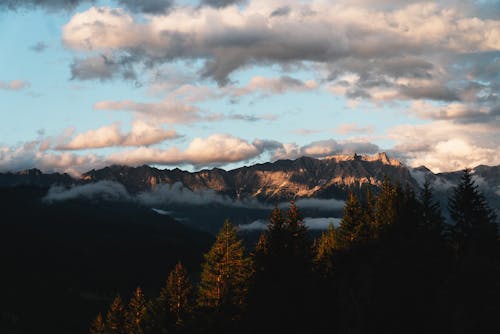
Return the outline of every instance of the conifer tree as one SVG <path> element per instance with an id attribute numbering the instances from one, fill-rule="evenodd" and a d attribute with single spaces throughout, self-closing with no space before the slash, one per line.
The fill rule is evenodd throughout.
<path id="1" fill-rule="evenodd" d="M 434 200 L 433 191 L 430 181 L 431 180 L 427 178 L 424 183 L 423 188 L 420 195 L 421 209 L 422 227 L 425 231 L 437 236 L 441 235 L 443 228 L 443 218 L 441 214 L 441 210 L 440 206 L 438 202 Z"/>
<path id="2" fill-rule="evenodd" d="M 105 334 L 105 324 L 101 314 L 100 312 L 91 324 L 89 331 L 90 334 Z"/>
<path id="3" fill-rule="evenodd" d="M 454 237 L 459 254 L 465 250 L 466 244 L 472 246 L 475 250 L 493 247 L 497 236 L 496 223 L 496 215 L 488 205 L 483 195 L 478 191 L 478 187 L 472 178 L 471 169 L 465 169 L 458 186 L 454 188 L 452 196 L 450 197 L 448 207 L 451 217 L 455 222 L 453 229 Z"/>
<path id="4" fill-rule="evenodd" d="M 374 230 L 374 238 L 380 238 L 384 231 L 398 220 L 398 216 L 401 202 L 402 195 L 400 187 L 391 183 L 388 177 L 385 177 L 375 203 L 375 211 L 374 215 L 375 219 Z"/>
<path id="5" fill-rule="evenodd" d="M 309 261 L 310 253 L 310 242 L 307 235 L 308 230 L 303 222 L 303 218 L 296 205 L 294 201 L 291 201 L 290 206 L 286 214 L 285 226 L 287 231 L 287 247 L 293 252 L 292 256 L 303 258 L 305 261 Z"/>
<path id="6" fill-rule="evenodd" d="M 186 271 L 180 261 L 171 272 L 168 277 L 166 286 L 168 298 L 169 312 L 174 315 L 178 324 L 180 324 L 191 309 L 191 299 L 192 287 Z"/>
<path id="7" fill-rule="evenodd" d="M 143 334 L 143 323 L 147 313 L 147 302 L 142 290 L 140 287 L 137 287 L 129 302 L 127 316 L 127 328 L 129 334 Z"/>
<path id="8" fill-rule="evenodd" d="M 110 307 L 110 308 L 106 316 L 105 329 L 105 334 L 127 334 L 127 321 L 126 323 L 127 317 L 126 310 L 123 304 L 121 297 L 118 295 L 114 300 Z"/>
<path id="9" fill-rule="evenodd" d="M 315 256 L 314 260 L 316 267 L 322 275 L 326 276 L 330 276 L 333 274 L 334 266 L 334 257 L 337 246 L 336 241 L 336 232 L 333 224 L 330 224 L 327 231 L 323 232 L 315 248 Z"/>
<path id="10" fill-rule="evenodd" d="M 365 227 L 365 213 L 361 204 L 355 195 L 351 192 L 345 205 L 342 219 L 338 229 L 336 231 L 336 244 L 339 250 L 349 250 L 359 239 L 360 231 L 364 231 Z"/>
<path id="11" fill-rule="evenodd" d="M 252 267 L 250 258 L 245 255 L 242 241 L 238 239 L 235 229 L 230 222 L 226 220 L 216 239 L 215 243 L 205 256 L 205 262 L 202 267 L 201 281 L 199 287 L 198 305 L 203 308 L 218 310 L 223 308 L 227 310 L 236 310 L 241 309 L 245 305 L 248 288 L 249 280 L 252 273 Z"/>

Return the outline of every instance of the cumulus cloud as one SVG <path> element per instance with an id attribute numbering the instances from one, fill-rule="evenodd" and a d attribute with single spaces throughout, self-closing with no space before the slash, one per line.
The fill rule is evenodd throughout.
<path id="1" fill-rule="evenodd" d="M 67 152 L 59 153 L 50 152 L 41 147 L 43 143 L 39 141 L 33 141 L 17 146 L 12 147 L 4 146 L 0 146 L 0 171 L 6 172 L 9 171 L 13 172 L 32 168 L 36 167 L 46 172 L 64 172 L 76 175 L 94 168 L 99 168 L 104 167 L 106 163 L 103 158 L 93 154 L 79 155 Z"/>
<path id="2" fill-rule="evenodd" d="M 181 165 L 190 164 L 196 166 L 217 166 L 234 162 L 242 162 L 260 156 L 269 146 L 259 144 L 260 142 L 254 143 L 226 134 L 215 134 L 205 138 L 197 138 L 193 139 L 185 150 L 181 150 L 176 147 L 172 147 L 164 150 L 155 148 L 151 148 L 141 147 L 134 150 L 120 152 L 113 154 L 108 158 L 111 162 L 119 164 L 135 165 L 148 164 L 173 165 Z"/>
<path id="3" fill-rule="evenodd" d="M 135 120 L 132 124 L 131 132 L 123 134 L 117 124 L 106 126 L 77 135 L 69 141 L 55 146 L 54 148 L 58 150 L 77 150 L 118 146 L 146 146 L 162 142 L 169 139 L 179 138 L 179 135 L 173 130 L 166 130 L 160 127 L 139 120 Z"/>
<path id="4" fill-rule="evenodd" d="M 337 141 L 333 139 L 316 141 L 306 145 L 302 146 L 292 143 L 287 143 L 276 149 L 273 155 L 273 159 L 292 159 L 303 156 L 308 156 L 316 158 L 322 158 L 338 154 L 351 154 L 355 153 L 366 154 L 371 154 L 380 151 L 380 148 L 375 144 L 369 142 L 349 140 L 341 141 Z"/>
<path id="5" fill-rule="evenodd" d="M 0 81 L 0 90 L 2 90 L 17 91 L 22 90 L 30 86 L 30 83 L 26 81 L 22 80 Z"/>
<path id="6" fill-rule="evenodd" d="M 187 6 L 174 8 L 167 15 L 150 17 L 145 21 L 134 18 L 126 12 L 109 8 L 93 8 L 75 15 L 63 29 L 63 40 L 68 47 L 82 51 L 119 51 L 130 55 L 130 61 L 157 64 L 165 63 L 180 59 L 195 59 L 205 62 L 200 75 L 216 80 L 221 86 L 230 82 L 229 76 L 233 71 L 255 64 L 277 64 L 283 66 L 310 63 L 324 66 L 330 80 L 336 80 L 343 74 L 355 73 L 360 78 L 355 85 L 347 89 L 351 96 L 423 98 L 451 100 L 457 98 L 457 92 L 447 83 L 454 80 L 453 68 L 467 64 L 452 56 L 473 51 L 477 54 L 498 50 L 500 43 L 500 21 L 492 19 L 482 18 L 458 5 L 441 6 L 433 2 L 400 3 L 396 6 L 367 5 L 367 2 L 340 2 L 333 4 L 321 1 L 286 3 L 255 0 L 244 6 L 225 6 L 229 1 L 208 2 L 219 8 L 206 7 L 196 8 Z"/>
<path id="7" fill-rule="evenodd" d="M 400 125 L 389 130 L 389 137 L 396 142 L 392 154 L 405 161 L 411 166 L 419 166 L 424 165 L 435 172 L 453 171 L 482 164 L 489 165 L 500 165 L 500 154 L 497 148 L 500 143 L 498 136 L 498 123 L 481 124 L 477 123 L 466 124 L 440 120 L 428 124 L 414 125 Z"/>

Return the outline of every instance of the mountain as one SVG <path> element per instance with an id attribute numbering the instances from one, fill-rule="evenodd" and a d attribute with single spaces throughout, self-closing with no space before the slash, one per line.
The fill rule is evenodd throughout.
<path id="1" fill-rule="evenodd" d="M 302 157 L 295 160 L 279 160 L 273 163 L 256 164 L 227 171 L 217 168 L 195 172 L 184 171 L 177 168 L 172 170 L 166 169 L 162 170 L 148 166 L 132 167 L 115 165 L 83 173 L 80 179 L 74 179 L 66 174 L 44 174 L 35 169 L 21 172 L 0 174 L 0 187 L 24 185 L 48 186 L 56 184 L 68 186 L 104 181 L 114 181 L 124 185 L 129 192 L 136 193 L 150 190 L 161 184 L 173 184 L 179 182 L 185 187 L 193 191 L 210 190 L 237 199 L 252 197 L 264 201 L 286 201 L 297 197 L 342 198 L 351 187 L 355 189 L 367 184 L 377 186 L 381 184 L 385 175 L 393 180 L 406 184 L 416 185 L 407 168 L 398 161 L 388 158 L 384 152 L 373 156 L 347 155 L 334 156 L 323 159 L 316 159 L 308 157 Z"/>
<path id="2" fill-rule="evenodd" d="M 461 171 L 435 174 L 425 167 L 410 168 L 381 152 L 371 156 L 354 155 L 338 155 L 320 159 L 304 157 L 293 160 L 279 160 L 275 162 L 251 165 L 227 171 L 219 168 L 207 169 L 195 172 L 190 172 L 177 169 L 160 169 L 148 166 L 132 167 L 116 165 L 86 172 L 79 178 L 73 178 L 66 174 L 44 174 L 37 170 L 29 170 L 24 172 L 0 174 L 0 187 L 24 185 L 48 186 L 53 185 L 60 185 L 64 187 L 90 185 L 102 182 L 114 182 L 124 187 L 123 192 L 129 193 L 131 197 L 152 200 L 151 196 L 156 196 L 154 203 L 158 209 L 177 212 L 179 220 L 191 221 L 198 227 L 213 232 L 220 224 L 207 228 L 214 222 L 228 217 L 237 219 L 237 223 L 250 223 L 265 216 L 267 211 L 259 213 L 243 211 L 242 207 L 250 207 L 254 210 L 269 209 L 269 205 L 302 199 L 331 199 L 344 200 L 349 190 L 362 194 L 365 187 L 371 187 L 376 191 L 386 177 L 403 185 L 408 185 L 418 191 L 425 178 L 430 178 L 443 207 L 446 208 L 450 190 L 460 179 Z M 476 181 L 493 207 L 500 211 L 500 166 L 476 166 L 474 170 Z M 219 204 L 227 209 L 212 210 L 209 217 L 197 213 L 191 209 L 194 202 L 198 205 Z M 333 208 L 328 213 L 306 212 L 310 217 L 340 217 L 339 207 Z M 247 201 L 246 205 L 238 205 L 239 201 Z"/>

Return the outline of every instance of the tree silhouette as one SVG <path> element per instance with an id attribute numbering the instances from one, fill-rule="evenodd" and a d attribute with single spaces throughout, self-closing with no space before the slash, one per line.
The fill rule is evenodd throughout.
<path id="1" fill-rule="evenodd" d="M 121 297 L 118 295 L 114 300 L 110 307 L 109 311 L 107 312 L 105 326 L 105 330 L 106 334 L 127 334 L 127 317 L 126 310 L 123 304 Z"/>
<path id="2" fill-rule="evenodd" d="M 218 310 L 225 309 L 234 311 L 243 308 L 245 304 L 249 281 L 252 271 L 251 259 L 245 255 L 241 240 L 238 239 L 235 229 L 228 220 L 226 220 L 216 239 L 215 243 L 205 256 L 205 262 L 202 267 L 201 280 L 199 288 L 198 305 L 203 308 Z"/>
<path id="3" fill-rule="evenodd" d="M 166 286 L 168 298 L 169 311 L 175 316 L 177 324 L 181 324 L 185 317 L 191 310 L 191 302 L 192 286 L 187 275 L 187 272 L 180 261 L 171 272 L 168 277 Z"/>
<path id="4" fill-rule="evenodd" d="M 144 294 L 141 288 L 137 287 L 129 302 L 127 316 L 127 328 L 130 334 L 142 334 L 144 330 L 143 329 L 143 323 L 147 313 L 147 302 L 145 298 Z"/>
<path id="5" fill-rule="evenodd" d="M 101 314 L 100 312 L 91 324 L 89 331 L 90 334 L 105 334 L 105 324 Z"/>
<path id="6" fill-rule="evenodd" d="M 422 227 L 424 231 L 429 233 L 437 237 L 441 236 L 444 227 L 443 226 L 444 221 L 441 212 L 441 208 L 438 202 L 434 198 L 432 186 L 429 178 L 426 178 L 422 189 L 420 194 Z"/>
<path id="7" fill-rule="evenodd" d="M 472 178 L 471 169 L 465 169 L 458 186 L 453 189 L 453 193 L 449 200 L 448 208 L 452 219 L 455 223 L 453 227 L 453 231 L 457 252 L 460 257 L 467 249 L 470 251 L 491 251 L 494 246 L 497 237 L 496 222 L 496 215 L 488 205 L 483 195 L 478 191 L 478 187 Z"/>

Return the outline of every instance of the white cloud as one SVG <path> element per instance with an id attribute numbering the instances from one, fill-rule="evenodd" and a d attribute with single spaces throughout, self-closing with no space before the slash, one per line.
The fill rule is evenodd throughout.
<path id="1" fill-rule="evenodd" d="M 132 127 L 129 133 L 123 134 L 117 124 L 106 126 L 77 135 L 66 143 L 56 145 L 54 149 L 63 150 L 77 150 L 118 146 L 146 146 L 162 142 L 168 139 L 178 138 L 180 136 L 173 130 L 166 130 L 160 127 L 138 120 L 132 122 Z"/>
<path id="2" fill-rule="evenodd" d="M 489 124 L 462 124 L 444 120 L 420 125 L 403 125 L 392 128 L 389 132 L 389 137 L 395 141 L 394 153 L 407 162 L 411 166 L 417 166 L 424 165 L 435 172 L 453 171 L 482 164 L 491 165 L 500 165 L 500 154 L 497 148 L 499 144 L 498 127 L 495 123 Z"/>
<path id="3" fill-rule="evenodd" d="M 180 165 L 189 164 L 197 166 L 211 166 L 222 165 L 228 163 L 245 161 L 260 156 L 267 148 L 257 143 L 250 143 L 242 139 L 226 134 L 214 134 L 206 138 L 194 138 L 185 150 L 181 150 L 176 147 L 172 147 L 164 150 L 160 149 L 142 147 L 129 151 L 124 151 L 113 154 L 109 157 L 109 161 L 114 163 L 132 165 L 149 164 L 172 165 Z"/>

